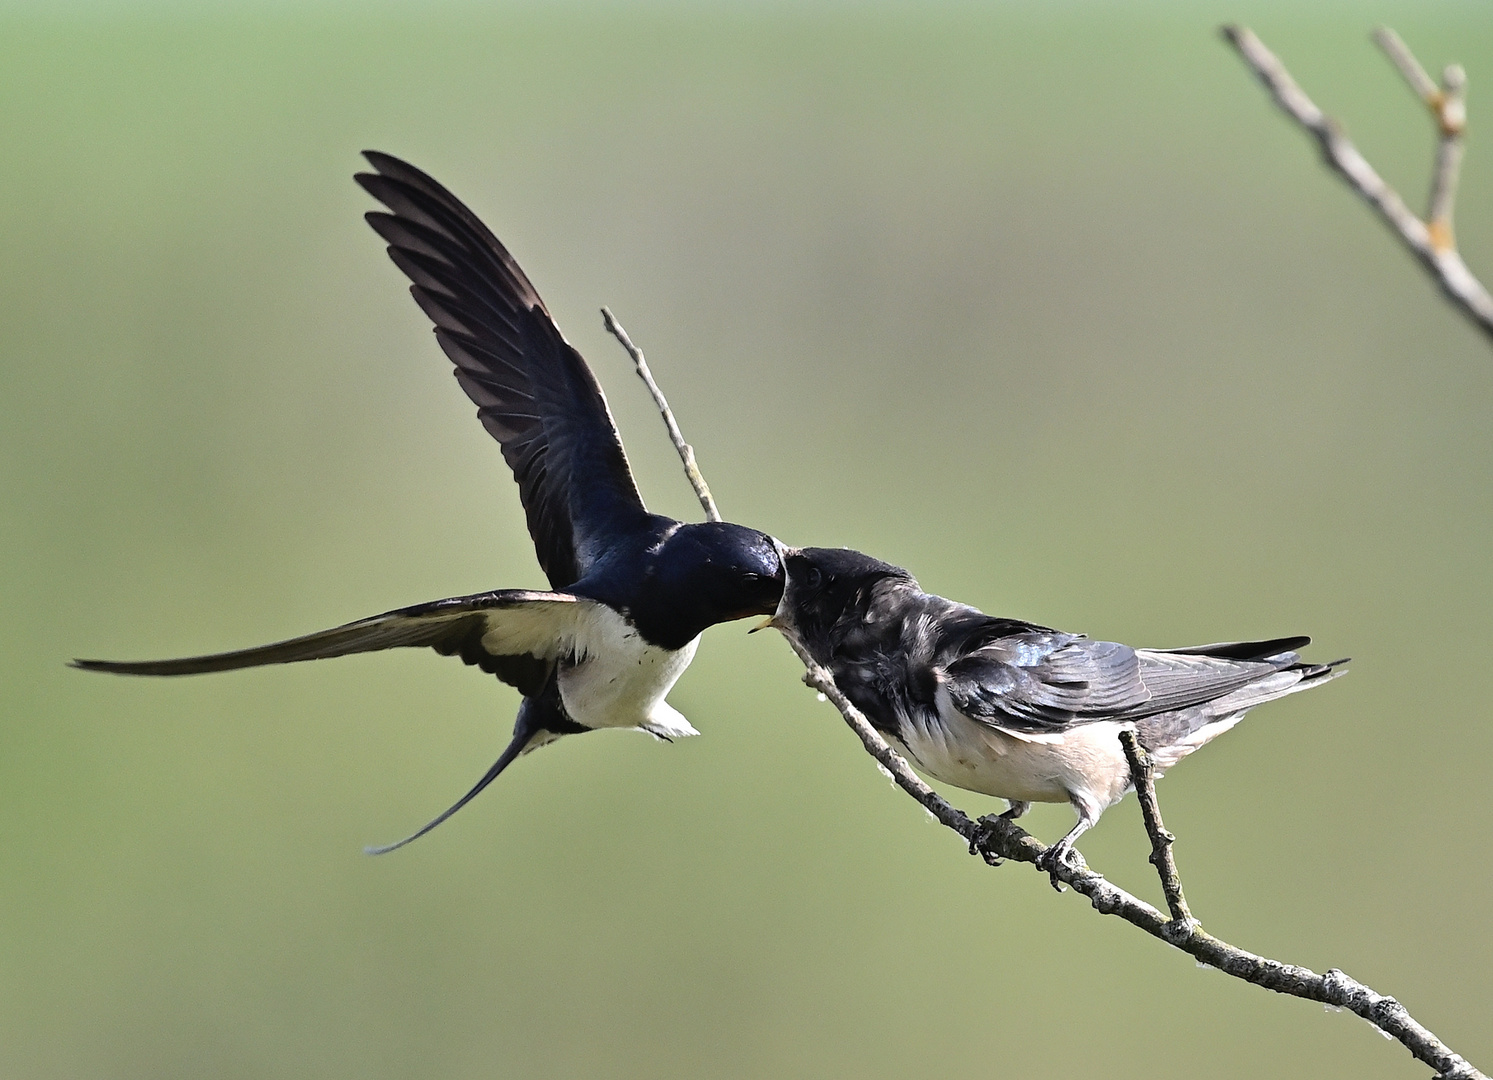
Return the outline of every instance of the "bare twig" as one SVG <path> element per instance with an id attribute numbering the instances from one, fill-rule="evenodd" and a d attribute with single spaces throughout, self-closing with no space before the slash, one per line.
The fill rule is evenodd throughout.
<path id="1" fill-rule="evenodd" d="M 1149 861 L 1156 867 L 1174 924 L 1195 923 L 1187 905 L 1172 850 L 1176 837 L 1166 830 L 1162 821 L 1155 791 L 1153 770 L 1149 755 L 1140 745 L 1135 731 L 1125 730 L 1119 736 L 1130 770 L 1132 780 L 1142 810 L 1143 820 L 1153 848 Z"/>
<path id="2" fill-rule="evenodd" d="M 1372 37 L 1399 70 L 1413 91 L 1424 100 L 1429 107 L 1435 108 L 1434 100 L 1439 94 L 1438 87 L 1404 42 L 1392 28 L 1380 27 L 1374 31 Z"/>
<path id="3" fill-rule="evenodd" d="M 1133 739 L 1122 741 L 1138 792 L 1146 792 L 1150 809 L 1142 808 L 1173 918 L 1122 889 L 1076 860 L 1071 864 L 1058 860 L 1042 871 L 1088 898 L 1095 911 L 1118 917 L 1224 973 L 1271 990 L 1352 1011 L 1407 1048 L 1418 1059 L 1437 1070 L 1440 1080 L 1490 1080 L 1418 1022 L 1393 998 L 1382 995 L 1333 968 L 1323 974 L 1249 953 L 1205 932 L 1188 911 L 1170 852 L 1171 835 L 1165 832 L 1156 804 L 1149 764 Z M 803 681 L 831 701 L 865 748 L 899 786 L 991 866 L 1008 859 L 1036 865 L 1048 848 L 1012 821 L 998 814 L 974 820 L 944 799 L 921 779 L 838 687 L 831 673 L 813 659 L 796 635 L 779 630 L 805 667 Z M 707 490 L 668 405 L 648 372 L 640 354 L 604 307 L 607 325 L 633 356 L 655 399 L 672 439 L 698 492 Z M 712 520 L 719 520 L 712 503 L 706 506 Z"/>
<path id="4" fill-rule="evenodd" d="M 1376 172 L 1341 129 L 1301 89 L 1278 58 L 1248 28 L 1226 25 L 1221 32 L 1269 91 L 1276 104 L 1319 143 L 1324 159 L 1382 218 L 1426 268 L 1446 296 L 1488 335 L 1493 336 L 1493 296 L 1471 272 L 1456 248 L 1451 225 L 1453 207 L 1463 150 L 1462 135 L 1465 124 L 1465 72 L 1455 64 L 1446 68 L 1439 88 L 1398 36 L 1388 29 L 1377 30 L 1374 38 L 1435 117 L 1440 135 L 1426 222 L 1415 215 L 1397 192 Z"/>
<path id="5" fill-rule="evenodd" d="M 1449 65 L 1443 72 L 1443 90 L 1437 108 L 1440 134 L 1435 170 L 1430 191 L 1427 219 L 1431 242 L 1440 250 L 1454 248 L 1455 242 L 1451 221 L 1464 149 L 1462 134 L 1465 123 L 1465 73 L 1459 65 Z"/>
<path id="6" fill-rule="evenodd" d="M 614 335 L 633 360 L 637 373 L 649 390 L 665 424 L 672 442 L 681 459 L 687 477 L 694 490 L 709 521 L 720 522 L 722 518 L 696 462 L 693 448 L 686 443 L 664 396 L 652 375 L 642 351 L 637 348 L 610 310 L 604 306 L 601 311 L 606 329 Z"/>
<path id="7" fill-rule="evenodd" d="M 1426 224 L 1430 242 L 1437 250 L 1453 249 L 1452 214 L 1463 152 L 1463 134 L 1466 118 L 1465 90 L 1466 73 L 1459 65 L 1449 65 L 1444 70 L 1440 87 L 1435 83 L 1396 32 L 1386 26 L 1374 31 L 1373 38 L 1400 72 L 1411 89 L 1426 105 L 1437 125 L 1439 138 L 1429 197 Z"/>

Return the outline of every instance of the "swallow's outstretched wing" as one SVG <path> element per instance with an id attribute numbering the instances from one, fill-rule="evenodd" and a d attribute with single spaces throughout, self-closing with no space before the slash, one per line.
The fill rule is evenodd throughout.
<path id="1" fill-rule="evenodd" d="M 391 259 L 411 279 L 411 294 L 433 322 L 437 340 L 455 365 L 457 381 L 478 407 L 478 417 L 498 442 L 516 478 L 539 560 L 554 589 L 565 589 L 583 576 L 615 535 L 636 526 L 646 514 L 602 390 L 580 355 L 564 340 L 535 289 L 506 249 L 468 208 L 425 173 L 389 155 L 371 151 L 364 154 L 377 173 L 358 173 L 355 180 L 391 211 L 367 213 L 368 222 L 386 241 Z"/>
<path id="2" fill-rule="evenodd" d="M 458 655 L 467 663 L 488 671 L 532 698 L 544 690 L 558 658 L 588 648 L 584 639 L 587 614 L 598 602 L 563 593 L 516 590 L 499 590 L 467 596 L 450 598 L 387 612 L 323 631 L 264 646 L 204 656 L 154 661 L 127 662 L 81 659 L 72 663 L 80 669 L 132 675 L 177 676 L 326 658 L 399 647 L 430 647 L 445 655 Z"/>

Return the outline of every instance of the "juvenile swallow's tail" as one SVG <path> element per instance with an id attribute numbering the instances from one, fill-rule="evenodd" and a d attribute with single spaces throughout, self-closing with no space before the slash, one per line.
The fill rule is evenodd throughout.
<path id="1" fill-rule="evenodd" d="M 1138 722 L 1136 728 L 1142 745 L 1150 752 L 1158 771 L 1163 771 L 1235 725 L 1252 707 L 1318 686 L 1346 673 L 1347 658 L 1321 664 L 1303 663 L 1295 649 L 1309 642 L 1305 637 L 1267 642 L 1233 643 L 1165 651 L 1172 656 L 1192 656 L 1235 662 L 1256 668 L 1260 674 L 1227 693 L 1197 705 L 1151 716 Z M 1162 650 L 1146 650 L 1152 658 L 1161 656 Z"/>

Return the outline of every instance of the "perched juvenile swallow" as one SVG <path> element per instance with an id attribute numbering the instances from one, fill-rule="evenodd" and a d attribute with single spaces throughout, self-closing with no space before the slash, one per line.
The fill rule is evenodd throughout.
<path id="1" fill-rule="evenodd" d="M 1032 802 L 1070 802 L 1079 817 L 1075 827 L 1047 852 L 1044 868 L 1077 861 L 1072 844 L 1133 786 L 1118 734 L 1133 728 L 1159 774 L 1228 729 L 1257 704 L 1323 684 L 1342 672 L 1339 664 L 1303 664 L 1295 650 L 1309 643 L 1309 637 L 1216 644 L 1171 650 L 1137 649 L 1016 620 L 991 617 L 972 607 L 923 592 L 909 572 L 850 549 L 785 549 L 786 584 L 781 604 L 769 623 L 794 634 L 877 729 L 924 773 L 937 780 L 1009 801 L 1008 819 L 1020 817 Z"/>
<path id="2" fill-rule="evenodd" d="M 388 852 L 427 833 L 464 806 L 521 754 L 566 735 L 602 728 L 636 728 L 666 740 L 698 733 L 664 698 L 691 660 L 703 630 L 716 623 L 774 611 L 782 594 L 783 572 L 777 543 L 765 534 L 730 523 L 683 523 L 645 510 L 601 388 L 579 353 L 565 341 L 533 286 L 505 248 L 466 206 L 423 172 L 386 154 L 366 152 L 375 171 L 354 178 L 391 213 L 369 212 L 366 220 L 387 243 L 391 260 L 412 280 L 411 293 L 433 323 L 437 341 L 455 366 L 455 375 L 514 474 L 538 557 L 554 591 L 499 590 L 407 607 L 283 642 L 216 655 L 146 662 L 74 661 L 82 669 L 137 675 L 181 675 L 325 658 L 398 647 L 430 647 L 497 676 L 523 693 L 511 741 L 486 774 L 454 805 L 408 838 L 370 852 Z"/>

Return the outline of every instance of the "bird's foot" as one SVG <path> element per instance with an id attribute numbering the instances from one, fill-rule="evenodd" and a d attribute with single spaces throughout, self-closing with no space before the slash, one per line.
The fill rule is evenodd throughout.
<path id="1" fill-rule="evenodd" d="M 1005 858 L 992 849 L 992 842 L 997 832 L 1005 822 L 1012 822 L 1027 812 L 1030 807 L 1030 802 L 1008 800 L 1009 807 L 1004 813 L 981 816 L 976 822 L 976 831 L 969 844 L 969 854 L 979 855 L 991 866 L 1001 865 Z"/>
<path id="2" fill-rule="evenodd" d="M 999 866 L 1006 860 L 993 849 L 992 841 L 1007 814 L 981 816 L 975 823 L 976 829 L 969 843 L 969 854 L 978 855 L 990 866 Z"/>
<path id="3" fill-rule="evenodd" d="M 1086 864 L 1081 854 L 1074 848 L 1070 839 L 1066 837 L 1049 847 L 1038 856 L 1036 863 L 1037 868 L 1049 873 L 1052 887 L 1059 892 L 1063 891 L 1064 885 L 1058 875 L 1060 870 L 1075 872 L 1087 869 Z"/>

